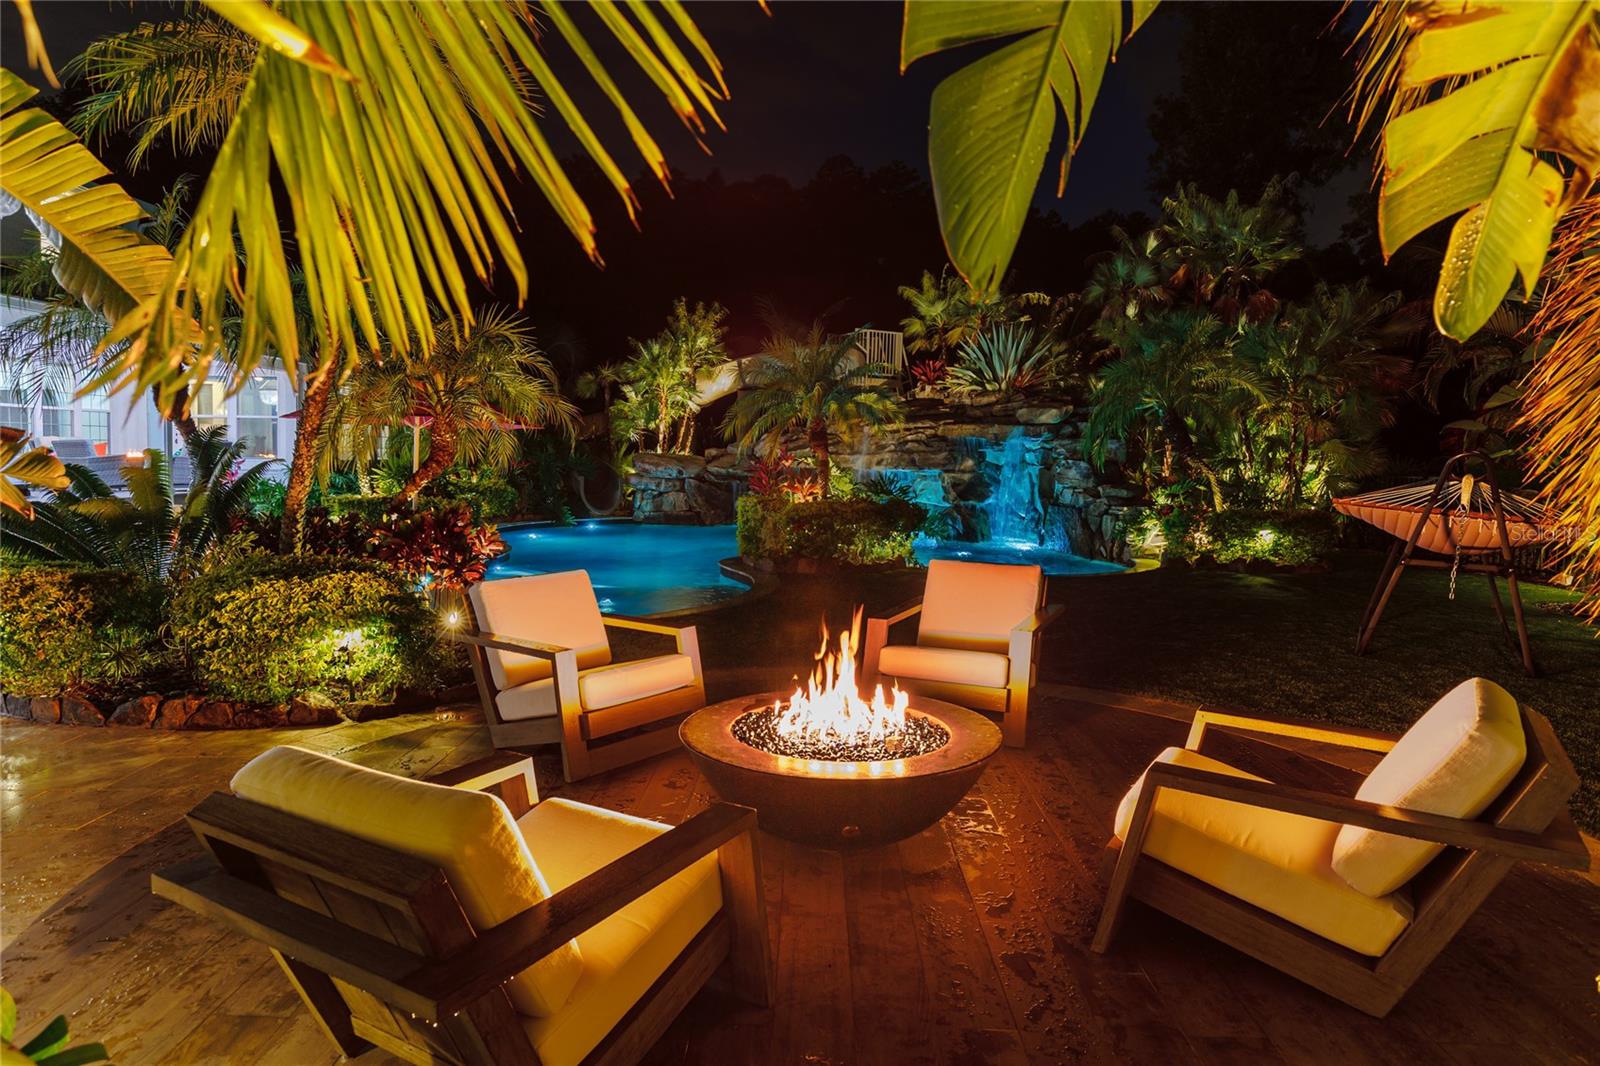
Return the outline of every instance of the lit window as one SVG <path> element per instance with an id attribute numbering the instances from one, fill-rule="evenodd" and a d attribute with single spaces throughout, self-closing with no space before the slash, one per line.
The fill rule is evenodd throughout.
<path id="1" fill-rule="evenodd" d="M 237 406 L 237 439 L 247 442 L 247 454 L 276 454 L 276 438 L 279 401 L 277 375 L 269 371 L 259 371 L 251 375 L 238 395 Z"/>
<path id="2" fill-rule="evenodd" d="M 223 381 L 213 379 L 203 382 L 191 395 L 191 415 L 198 429 L 205 429 L 217 426 L 227 427 L 228 422 L 225 404 L 225 385 Z"/>
<path id="3" fill-rule="evenodd" d="M 71 437 L 73 433 L 73 423 L 71 402 L 72 390 L 57 383 L 49 383 L 41 391 L 42 436 L 47 437 Z"/>
<path id="4" fill-rule="evenodd" d="M 108 389 L 103 387 L 87 394 L 80 400 L 79 421 L 79 428 L 81 436 L 96 444 L 109 446 L 110 397 Z"/>
<path id="5" fill-rule="evenodd" d="M 31 431 L 30 405 L 26 393 L 19 382 L 13 381 L 0 381 L 0 425 L 24 431 Z"/>

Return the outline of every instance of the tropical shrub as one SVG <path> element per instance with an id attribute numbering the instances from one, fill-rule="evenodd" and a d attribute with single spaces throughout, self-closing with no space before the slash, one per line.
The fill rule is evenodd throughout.
<path id="1" fill-rule="evenodd" d="M 1012 395 L 1048 385 L 1058 377 L 1065 353 L 1060 341 L 1046 333 L 1038 333 L 1030 326 L 1003 324 L 994 327 L 963 343 L 958 350 L 956 363 L 948 371 L 946 382 L 951 392 L 961 395 L 982 394 Z"/>
<path id="2" fill-rule="evenodd" d="M 412 508 L 393 495 L 352 493 L 326 496 L 324 501 L 329 518 L 339 520 L 354 518 L 370 525 L 384 521 L 392 516 L 411 512 Z"/>
<path id="3" fill-rule="evenodd" d="M 760 447 L 770 451 L 780 448 L 783 433 L 803 431 L 818 473 L 818 482 L 826 496 L 831 462 L 832 437 L 901 421 L 903 410 L 897 398 L 877 383 L 890 371 L 885 364 L 859 362 L 856 335 L 830 338 L 821 322 L 815 322 L 805 331 L 776 333 L 744 372 L 749 389 L 740 393 L 723 421 L 723 433 L 745 453 Z"/>
<path id="4" fill-rule="evenodd" d="M 236 472 L 247 442 L 226 442 L 222 426 L 196 432 L 188 443 L 192 472 L 191 482 L 180 503 L 174 491 L 170 462 L 161 450 L 146 449 L 141 465 L 122 468 L 128 496 L 118 496 L 104 481 L 84 467 L 69 463 L 70 486 L 54 493 L 50 502 L 37 504 L 32 520 L 7 523 L 8 546 L 35 558 L 79 562 L 134 571 L 151 580 L 187 574 L 202 565 L 204 556 L 231 531 L 235 519 L 250 512 L 251 494 L 266 475 L 270 464 L 259 464 L 241 475 Z"/>
<path id="5" fill-rule="evenodd" d="M 434 674 L 440 657 L 435 616 L 405 578 L 380 563 L 320 556 L 261 556 L 203 574 L 183 587 L 170 603 L 172 638 L 188 660 L 195 679 L 211 694 L 249 702 L 279 703 L 312 690 L 350 700 L 382 700 L 401 687 L 425 685 Z"/>
<path id="6" fill-rule="evenodd" d="M 459 504 L 466 507 L 474 520 L 481 522 L 491 521 L 516 513 L 520 505 L 519 495 L 503 471 L 491 468 L 468 468 L 459 465 L 451 468 L 430 483 L 425 490 L 424 496 L 449 505 Z"/>
<path id="7" fill-rule="evenodd" d="M 13 695 L 52 696 L 65 692 L 96 696 L 117 696 L 164 677 L 173 667 L 172 656 L 160 636 L 160 588 L 129 571 L 94 568 L 80 564 L 38 563 L 21 564 L 9 560 L 0 565 L 0 688 Z"/>
<path id="8" fill-rule="evenodd" d="M 1221 564 L 1241 562 L 1262 562 L 1284 566 L 1305 566 L 1318 564 L 1330 555 L 1338 542 L 1333 516 L 1325 511 L 1275 511 L 1235 508 L 1194 517 L 1183 540 L 1176 543 L 1169 542 L 1169 552 L 1175 546 L 1182 555 L 1191 560 L 1208 557 Z"/>
<path id="9" fill-rule="evenodd" d="M 799 559 L 861 565 L 911 561 L 913 557 L 912 540 L 927 518 L 924 508 L 903 499 L 836 498 L 801 501 L 747 495 L 738 500 L 736 533 L 742 556 L 779 560 Z"/>
<path id="10" fill-rule="evenodd" d="M 463 589 L 483 578 L 489 560 L 506 550 L 495 526 L 475 524 L 471 511 L 463 504 L 446 509 L 429 509 L 382 523 L 373 530 L 370 548 L 372 556 L 392 566 L 411 581 L 452 590 Z"/>

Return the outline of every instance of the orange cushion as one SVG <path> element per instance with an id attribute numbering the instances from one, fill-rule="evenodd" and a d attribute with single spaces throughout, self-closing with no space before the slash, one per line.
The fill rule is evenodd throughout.
<path id="1" fill-rule="evenodd" d="M 230 787 L 242 798 L 415 857 L 442 867 L 475 930 L 487 930 L 550 896 L 551 891 L 503 801 L 491 794 L 437 785 L 393 775 L 296 748 L 276 746 L 251 760 L 234 775 Z M 584 968 L 577 941 L 572 941 L 510 980 L 506 987 L 513 1004 L 524 1013 L 542 1017 L 556 1013 L 570 998 Z"/>
<path id="2" fill-rule="evenodd" d="M 580 670 L 610 663 L 611 653 L 602 617 L 586 570 L 564 572 L 480 582 L 471 588 L 469 596 L 480 631 L 499 636 L 575 649 Z M 547 659 L 490 649 L 485 653 L 496 688 L 504 689 L 553 676 L 553 664 Z"/>
<path id="3" fill-rule="evenodd" d="M 1006 654 L 948 648 L 899 645 L 889 645 L 880 650 L 879 671 L 887 676 L 997 688 L 1003 687 L 1008 683 L 1010 660 Z"/>
<path id="4" fill-rule="evenodd" d="M 1011 630 L 1034 614 L 1042 597 L 1044 577 L 1041 567 L 946 560 L 930 561 L 916 643 L 925 646 L 1008 653 Z"/>

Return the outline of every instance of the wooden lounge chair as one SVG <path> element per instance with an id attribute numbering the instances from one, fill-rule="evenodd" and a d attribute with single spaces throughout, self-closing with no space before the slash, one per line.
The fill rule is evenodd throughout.
<path id="1" fill-rule="evenodd" d="M 573 781 L 676 748 L 678 720 L 706 703 L 696 629 L 601 613 L 588 574 L 582 570 L 483 582 L 472 587 L 466 600 L 471 628 L 458 637 L 471 646 L 472 665 L 493 744 L 500 748 L 559 743 L 566 780 Z M 674 653 L 614 663 L 606 628 L 634 630 L 674 637 Z"/>
<path id="2" fill-rule="evenodd" d="M 1007 746 L 1025 746 L 1030 689 L 1035 678 L 1043 628 L 1062 613 L 1061 605 L 1045 606 L 1046 580 L 1040 567 L 936 560 L 929 564 L 924 596 L 901 607 L 888 617 L 868 619 L 862 676 L 869 688 L 883 678 L 914 694 L 921 694 L 1001 716 L 1002 735 Z M 919 629 L 915 645 L 887 644 L 889 627 L 919 615 Z"/>
<path id="3" fill-rule="evenodd" d="M 1093 948 L 1107 950 L 1130 895 L 1373 1016 L 1386 1016 L 1518 859 L 1587 870 L 1589 854 L 1565 810 L 1579 779 L 1545 718 L 1518 703 L 1498 685 L 1481 678 L 1465 682 L 1444 697 L 1400 738 L 1354 729 L 1198 711 L 1184 749 L 1167 748 L 1124 798 L 1110 846 L 1115 865 Z M 1385 753 L 1353 797 L 1277 784 L 1199 754 L 1210 727 L 1308 740 Z"/>
<path id="4" fill-rule="evenodd" d="M 213 793 L 187 816 L 208 856 L 154 875 L 154 893 L 259 941 L 269 948 L 330 1041 L 347 1057 L 377 1046 L 409 1062 L 557 1066 L 635 1063 L 649 1050 L 688 1001 L 715 975 L 736 997 L 764 1006 L 771 1002 L 772 977 L 753 810 L 720 803 L 674 828 L 555 798 L 538 804 L 529 759 L 505 753 L 427 783 L 388 775 L 293 748 L 274 748 L 235 775 L 232 794 Z"/>

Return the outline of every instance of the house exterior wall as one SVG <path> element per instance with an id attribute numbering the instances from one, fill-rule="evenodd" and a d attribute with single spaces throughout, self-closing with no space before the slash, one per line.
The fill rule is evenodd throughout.
<path id="1" fill-rule="evenodd" d="M 137 452 L 150 448 L 181 453 L 182 441 L 159 414 L 149 396 L 124 390 L 111 396 L 103 392 L 76 397 L 80 383 L 64 372 L 46 379 L 43 389 L 8 368 L 0 368 L 0 424 L 26 430 L 38 441 L 48 445 L 59 439 L 89 439 L 103 455 Z M 288 457 L 292 453 L 296 422 L 282 417 L 299 407 L 295 390 L 280 366 L 264 364 L 237 394 L 227 396 L 227 368 L 215 366 L 205 387 L 194 397 L 193 412 L 198 425 L 227 425 L 229 439 L 250 438 L 249 455 Z M 36 301 L 0 296 L 0 329 L 42 308 Z"/>

